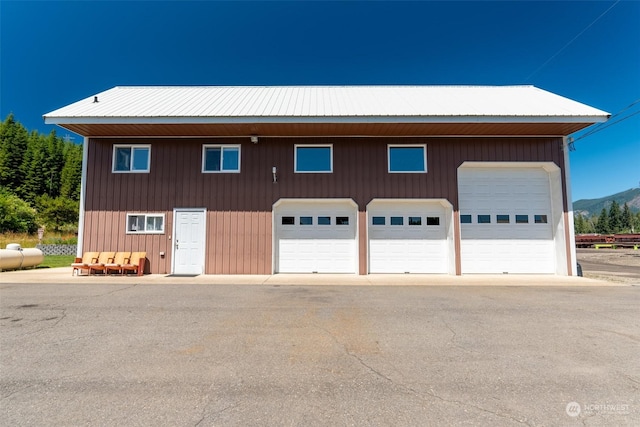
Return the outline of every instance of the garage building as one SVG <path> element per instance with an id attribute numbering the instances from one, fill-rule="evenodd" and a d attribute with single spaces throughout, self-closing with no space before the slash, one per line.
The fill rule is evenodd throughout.
<path id="1" fill-rule="evenodd" d="M 116 87 L 44 115 L 45 121 L 84 136 L 84 155 L 78 251 L 146 251 L 149 273 L 202 274 L 342 273 L 351 274 L 406 273 L 433 274 L 576 274 L 569 178 L 567 135 L 609 118 L 608 113 L 531 86 L 288 86 L 274 87 L 173 86 L 167 87 Z"/>

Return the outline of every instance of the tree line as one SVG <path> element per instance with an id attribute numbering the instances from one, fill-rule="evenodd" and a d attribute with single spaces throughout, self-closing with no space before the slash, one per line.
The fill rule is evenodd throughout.
<path id="1" fill-rule="evenodd" d="M 47 230 L 73 232 L 77 231 L 78 212 L 82 164 L 82 146 L 61 138 L 53 131 L 47 135 L 34 131 L 30 132 L 10 113 L 0 125 L 0 233 L 9 232 L 20 232 L 35 233 L 40 226 L 44 226 Z"/>
<path id="2" fill-rule="evenodd" d="M 574 215 L 574 226 L 576 234 L 587 234 L 591 233 L 606 234 L 620 234 L 640 232 L 640 211 L 636 214 L 632 213 L 627 203 L 621 207 L 615 200 L 611 202 L 608 210 L 605 206 L 599 215 L 594 215 L 590 217 L 586 217 L 581 214 Z"/>

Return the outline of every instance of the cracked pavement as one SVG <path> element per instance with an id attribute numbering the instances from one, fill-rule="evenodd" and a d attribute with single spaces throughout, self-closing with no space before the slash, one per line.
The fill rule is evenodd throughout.
<path id="1" fill-rule="evenodd" d="M 640 425 L 640 287 L 521 287 L 395 286 L 215 285 L 187 283 L 122 285 L 105 282 L 73 284 L 0 284 L 0 423 L 4 425 L 42 426 L 109 425 L 174 425 L 178 426 L 267 425 L 325 426 L 330 425 L 493 425 L 630 425 Z M 592 409 L 598 405 L 619 405 L 616 410 L 587 410 L 573 418 L 564 411 L 571 401 Z"/>

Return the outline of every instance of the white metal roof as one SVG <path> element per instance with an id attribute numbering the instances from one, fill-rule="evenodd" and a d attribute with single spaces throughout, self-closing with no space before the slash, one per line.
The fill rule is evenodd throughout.
<path id="1" fill-rule="evenodd" d="M 606 121 L 608 113 L 532 86 L 152 86 L 124 87 L 120 86 L 107 90 L 51 112 L 44 115 L 45 122 L 53 124 L 95 123 L 230 123 L 343 122 L 347 123 L 370 122 L 415 122 L 419 123 L 440 122 L 587 122 L 592 123 Z"/>

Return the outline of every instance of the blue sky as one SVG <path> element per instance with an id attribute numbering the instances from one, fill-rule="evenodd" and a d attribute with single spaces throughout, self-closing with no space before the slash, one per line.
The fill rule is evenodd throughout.
<path id="1" fill-rule="evenodd" d="M 499 85 L 530 84 L 615 114 L 640 98 L 640 0 L 603 1 L 337 2 L 95 1 L 0 1 L 0 114 L 3 120 L 10 112 L 29 129 L 47 133 L 56 127 L 43 124 L 43 114 L 117 85 L 277 85 L 352 84 Z M 573 200 L 602 197 L 640 185 L 640 102 L 610 120 L 625 119 L 578 141 L 585 130 L 574 135 L 576 151 L 570 153 Z M 69 133 L 57 127 L 59 136 Z"/>

